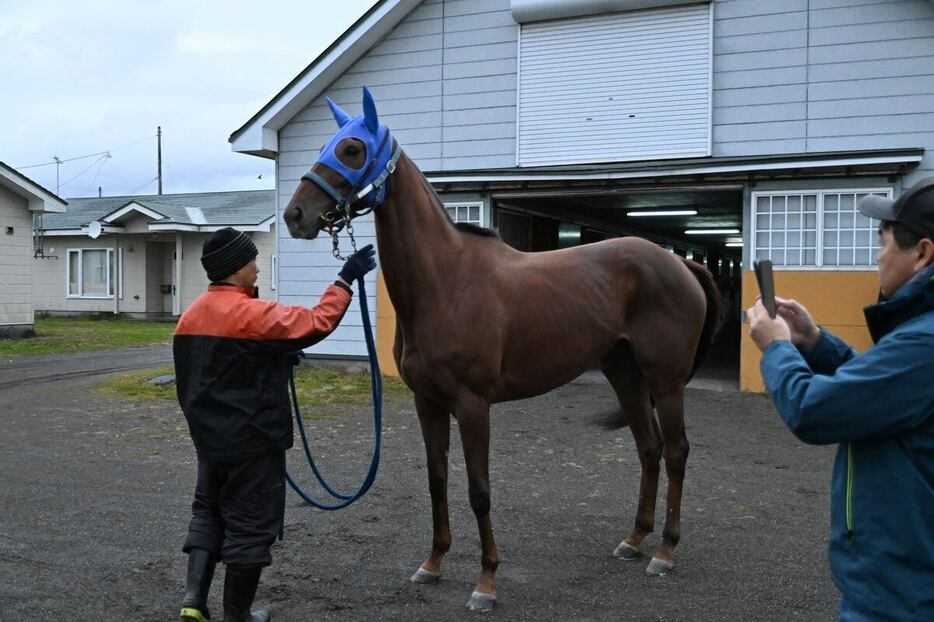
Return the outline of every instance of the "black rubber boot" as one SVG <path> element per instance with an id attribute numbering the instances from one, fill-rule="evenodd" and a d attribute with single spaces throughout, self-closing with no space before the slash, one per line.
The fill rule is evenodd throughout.
<path id="1" fill-rule="evenodd" d="M 204 622 L 210 619 L 210 615 L 207 605 L 207 601 L 216 565 L 216 561 L 210 553 L 204 549 L 192 548 L 189 554 L 186 591 L 182 604 L 180 616 L 183 622 Z"/>
<path id="2" fill-rule="evenodd" d="M 269 613 L 264 610 L 250 611 L 259 581 L 262 567 L 243 567 L 227 565 L 224 589 L 224 622 L 267 622 L 271 619 Z"/>

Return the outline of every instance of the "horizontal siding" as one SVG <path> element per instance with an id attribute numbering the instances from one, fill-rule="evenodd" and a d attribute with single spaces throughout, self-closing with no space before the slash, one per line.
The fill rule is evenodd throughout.
<path id="1" fill-rule="evenodd" d="M 31 298 L 33 250 L 32 233 L 32 214 L 28 211 L 28 202 L 0 185 L 0 294 L 0 326 L 16 324 L 31 324 L 33 320 L 33 311 Z M 12 227 L 12 234 L 6 233 L 8 227 Z"/>
<path id="2" fill-rule="evenodd" d="M 813 151 L 844 149 L 875 149 L 929 146 L 934 130 L 934 14 L 934 3 L 911 0 L 879 2 L 811 0 L 811 42 L 808 93 L 808 150 Z M 926 156 L 920 168 L 924 170 L 931 167 L 930 157 Z"/>

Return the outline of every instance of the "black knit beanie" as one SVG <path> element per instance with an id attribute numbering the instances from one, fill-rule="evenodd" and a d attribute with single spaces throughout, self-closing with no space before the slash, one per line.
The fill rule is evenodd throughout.
<path id="1" fill-rule="evenodd" d="M 245 233 L 230 227 L 226 227 L 213 233 L 203 244 L 201 262 L 211 282 L 220 281 L 237 271 L 256 257 L 258 252 L 254 243 Z"/>

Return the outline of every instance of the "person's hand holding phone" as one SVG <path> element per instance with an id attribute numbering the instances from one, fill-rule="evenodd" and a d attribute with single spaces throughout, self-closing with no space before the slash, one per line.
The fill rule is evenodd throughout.
<path id="1" fill-rule="evenodd" d="M 772 341 L 777 339 L 791 341 L 791 331 L 787 322 L 781 315 L 772 318 L 764 305 L 761 296 L 756 301 L 755 305 L 746 311 L 747 320 L 749 324 L 750 335 L 760 351 L 764 351 Z"/>
<path id="2" fill-rule="evenodd" d="M 816 325 L 807 309 L 795 300 L 785 299 L 776 297 L 778 315 L 785 320 L 790 330 L 791 341 L 800 348 L 807 351 L 813 348 L 820 336 L 820 330 Z"/>

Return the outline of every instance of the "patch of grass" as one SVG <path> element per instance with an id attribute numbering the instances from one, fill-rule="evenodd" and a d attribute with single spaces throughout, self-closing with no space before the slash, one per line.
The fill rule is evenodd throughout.
<path id="1" fill-rule="evenodd" d="M 52 354 L 170 343 L 175 326 L 175 323 L 151 322 L 120 319 L 60 318 L 36 318 L 34 328 L 37 336 L 32 338 L 9 340 L 0 340 L 0 356 Z"/>
<path id="2" fill-rule="evenodd" d="M 370 378 L 368 373 L 349 373 L 338 369 L 304 366 L 299 368 L 296 377 L 296 388 L 298 392 L 300 408 L 307 418 L 326 419 L 335 417 L 338 405 L 360 405 L 370 403 Z M 108 380 L 97 386 L 99 391 L 131 400 L 156 401 L 163 400 L 172 401 L 176 400 L 175 384 L 153 385 L 147 382 L 156 377 L 175 373 L 173 366 L 145 371 L 129 373 Z M 383 376 L 383 398 L 392 398 L 410 395 L 410 391 L 399 378 Z"/>
<path id="3" fill-rule="evenodd" d="M 300 406 L 303 410 L 306 406 L 317 407 L 335 404 L 364 404 L 370 402 L 370 377 L 368 372 L 350 373 L 340 369 L 305 366 L 300 366 L 295 377 Z M 384 397 L 389 398 L 410 395 L 409 389 L 400 378 L 383 376 L 382 383 Z"/>
<path id="4" fill-rule="evenodd" d="M 164 375 L 174 374 L 174 367 L 165 367 L 150 370 L 135 372 L 114 377 L 101 383 L 96 387 L 99 392 L 113 396 L 135 401 L 176 401 L 177 397 L 174 383 L 162 385 L 147 384 L 149 380 Z"/>

